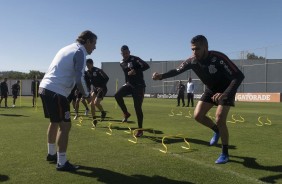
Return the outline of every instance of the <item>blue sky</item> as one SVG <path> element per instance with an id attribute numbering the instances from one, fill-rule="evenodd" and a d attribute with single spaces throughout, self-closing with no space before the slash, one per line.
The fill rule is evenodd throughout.
<path id="1" fill-rule="evenodd" d="M 101 62 L 117 62 L 121 60 L 120 49 L 121 45 L 126 44 L 130 47 L 131 55 L 136 55 L 147 61 L 151 59 L 155 61 L 185 59 L 191 55 L 190 46 L 190 41 L 193 36 L 203 34 L 209 39 L 209 49 L 217 50 L 225 53 L 235 60 L 240 51 L 265 47 L 269 47 L 267 57 L 282 58 L 282 0 L 238 0 L 234 1 L 218 0 L 104 0 L 81 0 L 77 1 L 67 0 L 24 0 L 2 0 L 0 8 L 0 20 L 1 24 L 0 45 L 0 71 L 12 70 L 26 72 L 33 70 L 46 71 L 57 51 L 61 48 L 74 42 L 80 32 L 89 29 L 98 35 L 97 48 L 89 57 L 93 59 L 97 67 L 101 67 Z M 277 51 L 271 52 L 271 48 Z"/>

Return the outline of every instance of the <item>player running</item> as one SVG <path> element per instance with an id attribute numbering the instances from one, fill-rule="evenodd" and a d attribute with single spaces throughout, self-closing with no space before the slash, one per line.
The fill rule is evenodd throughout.
<path id="1" fill-rule="evenodd" d="M 86 61 L 86 65 L 88 70 L 85 73 L 85 77 L 88 84 L 88 88 L 90 89 L 92 84 L 93 88 L 93 92 L 91 93 L 92 97 L 91 106 L 91 111 L 93 119 L 93 124 L 94 128 L 96 126 L 98 121 L 97 120 L 95 114 L 95 107 L 97 107 L 101 113 L 101 120 L 105 120 L 104 119 L 106 116 L 106 112 L 105 112 L 101 103 L 101 102 L 106 94 L 107 92 L 107 87 L 106 85 L 109 79 L 109 78 L 105 72 L 103 70 L 96 67 L 94 67 L 93 60 L 91 59 L 87 59 Z"/>
<path id="2" fill-rule="evenodd" d="M 192 38 L 191 45 L 193 56 L 185 61 L 177 68 L 162 74 L 154 73 L 152 78 L 155 80 L 160 80 L 178 75 L 190 69 L 192 69 L 206 86 L 207 87 L 196 107 L 194 113 L 195 120 L 206 126 L 214 131 L 214 135 L 210 141 L 210 145 L 215 145 L 221 136 L 222 146 L 222 152 L 218 159 L 214 163 L 221 164 L 228 162 L 229 158 L 228 148 L 229 140 L 229 135 L 226 120 L 231 106 L 234 106 L 235 96 L 237 90 L 244 78 L 243 74 L 231 60 L 227 56 L 220 52 L 216 51 L 208 51 L 208 41 L 203 35 L 199 35 Z M 217 106 L 215 123 L 205 114 L 215 105 Z"/>
<path id="3" fill-rule="evenodd" d="M 125 81 L 126 83 L 116 92 L 115 97 L 116 100 L 118 104 L 123 112 L 124 116 L 123 122 L 127 122 L 128 118 L 131 116 L 127 109 L 127 108 L 124 102 L 123 97 L 124 97 L 131 94 L 133 98 L 134 102 L 134 107 L 136 112 L 138 123 L 138 127 L 142 129 L 143 123 L 143 118 L 142 105 L 144 97 L 145 89 L 146 85 L 144 80 L 143 73 L 146 70 L 150 68 L 150 66 L 144 61 L 138 57 L 131 55 L 128 46 L 125 45 L 121 47 L 121 53 L 123 57 L 123 59 L 120 63 L 120 65 L 124 73 L 125 77 Z M 138 130 L 135 136 L 139 137 L 143 135 L 143 130 Z"/>

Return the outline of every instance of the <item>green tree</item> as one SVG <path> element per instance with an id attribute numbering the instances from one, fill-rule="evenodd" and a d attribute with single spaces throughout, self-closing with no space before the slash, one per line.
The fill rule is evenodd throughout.
<path id="1" fill-rule="evenodd" d="M 247 59 L 251 60 L 258 59 L 266 59 L 264 57 L 255 55 L 254 53 L 248 53 L 247 55 Z"/>

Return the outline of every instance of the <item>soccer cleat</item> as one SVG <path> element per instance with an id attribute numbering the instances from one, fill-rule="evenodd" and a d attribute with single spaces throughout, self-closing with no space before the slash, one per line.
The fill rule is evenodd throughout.
<path id="1" fill-rule="evenodd" d="M 88 116 L 89 110 L 90 109 L 86 109 L 84 115 L 87 116 Z"/>
<path id="2" fill-rule="evenodd" d="M 48 154 L 46 158 L 46 161 L 53 162 L 57 162 L 57 154 L 51 155 L 52 154 Z"/>
<path id="3" fill-rule="evenodd" d="M 220 134 L 215 132 L 211 140 L 210 141 L 210 146 L 217 144 L 218 141 L 220 137 Z"/>
<path id="4" fill-rule="evenodd" d="M 74 120 L 77 120 L 78 116 L 77 113 L 74 117 Z"/>
<path id="5" fill-rule="evenodd" d="M 93 119 L 93 123 L 92 121 L 93 127 L 97 127 L 96 126 L 98 122 L 96 119 Z"/>
<path id="6" fill-rule="evenodd" d="M 106 116 L 107 113 L 104 111 L 102 111 L 101 114 L 101 120 L 104 120 Z"/>
<path id="7" fill-rule="evenodd" d="M 229 155 L 223 154 L 223 152 L 215 162 L 217 164 L 224 164 L 228 162 L 229 160 Z"/>
<path id="8" fill-rule="evenodd" d="M 15 107 L 14 103 L 12 106 L 13 107 Z"/>
<path id="9" fill-rule="evenodd" d="M 122 120 L 123 124 L 125 122 L 127 122 L 128 118 L 132 115 L 130 113 L 126 113 L 125 115 L 124 113 L 124 119 Z"/>
<path id="10" fill-rule="evenodd" d="M 136 134 L 135 133 L 135 137 L 139 137 L 143 136 L 143 131 L 142 130 L 138 130 Z"/>
<path id="11" fill-rule="evenodd" d="M 79 166 L 71 164 L 68 160 L 64 165 L 57 164 L 57 168 L 56 166 L 57 171 L 76 171 L 78 168 L 79 170 Z"/>

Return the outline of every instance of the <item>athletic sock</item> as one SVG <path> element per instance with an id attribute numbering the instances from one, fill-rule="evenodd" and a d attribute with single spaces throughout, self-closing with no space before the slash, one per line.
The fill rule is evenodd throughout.
<path id="1" fill-rule="evenodd" d="M 53 155 L 57 154 L 56 153 L 56 145 L 54 144 L 48 143 L 48 154 Z"/>
<path id="2" fill-rule="evenodd" d="M 66 152 L 60 152 L 62 153 L 58 152 L 57 151 L 58 164 L 60 165 L 64 165 L 65 164 L 67 160 L 66 159 Z"/>
<path id="3" fill-rule="evenodd" d="M 219 133 L 219 131 L 217 125 L 216 124 L 211 128 L 215 133 Z"/>
<path id="4" fill-rule="evenodd" d="M 222 145 L 222 153 L 226 155 L 229 155 L 228 150 L 228 145 Z"/>

